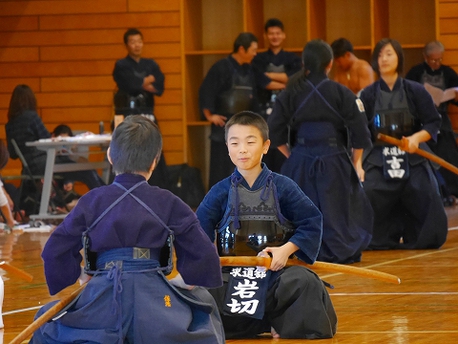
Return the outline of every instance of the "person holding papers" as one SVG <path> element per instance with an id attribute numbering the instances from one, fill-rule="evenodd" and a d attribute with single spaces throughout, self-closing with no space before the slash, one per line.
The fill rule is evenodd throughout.
<path id="1" fill-rule="evenodd" d="M 406 75 L 406 79 L 408 79 L 422 83 L 426 89 L 432 96 L 436 104 L 438 112 L 442 115 L 442 122 L 439 136 L 438 134 L 437 143 L 428 143 L 435 154 L 454 165 L 458 166 L 458 149 L 448 111 L 450 103 L 458 106 L 458 96 L 455 88 L 458 88 L 458 74 L 450 67 L 442 64 L 444 51 L 444 47 L 442 43 L 438 41 L 433 41 L 426 44 L 423 52 L 424 62 L 412 67 Z M 440 167 L 439 172 L 445 181 L 446 189 L 442 188 L 443 196 L 447 197 L 450 194 L 458 197 L 458 175 Z M 446 205 L 451 204 L 446 198 Z"/>

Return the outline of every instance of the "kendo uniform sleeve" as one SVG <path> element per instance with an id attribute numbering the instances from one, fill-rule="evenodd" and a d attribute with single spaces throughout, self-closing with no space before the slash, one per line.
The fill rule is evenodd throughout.
<path id="1" fill-rule="evenodd" d="M 169 227 L 174 233 L 175 238 L 174 243 L 177 259 L 176 267 L 186 284 L 191 285 L 197 285 L 208 288 L 216 288 L 222 286 L 221 268 L 216 247 L 203 230 L 196 215 L 183 201 L 177 197 L 173 206 L 174 211 L 172 212 L 168 222 Z"/>
<path id="2" fill-rule="evenodd" d="M 216 110 L 217 104 L 217 98 L 220 93 L 227 89 L 231 88 L 232 73 L 230 66 L 226 58 L 218 61 L 210 68 L 205 77 L 199 89 L 199 107 L 200 105 L 202 119 L 205 120 L 206 119 L 202 111 L 204 109 L 208 109 L 214 115 Z"/>
<path id="3" fill-rule="evenodd" d="M 339 93 L 341 94 L 342 104 L 341 112 L 346 121 L 346 125 L 350 132 L 351 148 L 364 149 L 371 148 L 372 144 L 363 102 L 359 99 L 348 89 L 339 85 Z"/>
<path id="4" fill-rule="evenodd" d="M 196 214 L 204 231 L 210 239 L 211 242 L 215 242 L 215 232 L 217 224 L 222 220 L 225 212 L 228 200 L 228 195 L 231 185 L 230 178 L 226 178 L 213 186 L 207 194 L 197 209 Z"/>
<path id="5" fill-rule="evenodd" d="M 85 228 L 82 223 L 79 226 L 81 231 L 78 236 L 70 234 L 67 227 L 68 223 L 64 220 L 53 232 L 46 243 L 41 256 L 44 262 L 44 270 L 47 283 L 50 294 L 53 295 L 67 287 L 74 284 L 78 279 L 80 275 L 82 258 L 80 251 L 83 247 L 81 234 Z M 72 226 L 77 225 L 72 222 Z"/>
<path id="6" fill-rule="evenodd" d="M 269 134 L 272 146 L 277 147 L 288 143 L 289 138 L 288 135 L 289 131 L 288 128 L 290 119 L 289 114 L 287 107 L 289 100 L 289 92 L 283 91 L 277 96 L 272 113 L 268 118 Z"/>
<path id="7" fill-rule="evenodd" d="M 137 94 L 143 92 L 143 77 L 139 76 L 134 73 L 134 64 L 137 62 L 133 61 L 129 56 L 124 59 L 118 60 L 115 64 L 113 72 L 113 77 L 119 89 L 129 94 Z"/>
<path id="8" fill-rule="evenodd" d="M 165 77 L 159 66 L 154 60 L 150 59 L 147 61 L 149 62 L 151 74 L 155 77 L 155 82 L 154 80 L 153 85 L 156 90 L 155 95 L 160 96 L 163 94 L 164 90 Z"/>

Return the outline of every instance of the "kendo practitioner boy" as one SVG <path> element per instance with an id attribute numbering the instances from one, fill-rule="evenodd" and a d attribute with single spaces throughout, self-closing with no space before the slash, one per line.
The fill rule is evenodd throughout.
<path id="1" fill-rule="evenodd" d="M 444 45 L 439 41 L 432 41 L 425 45 L 423 53 L 424 62 L 415 66 L 410 69 L 405 78 L 411 80 L 419 82 L 423 84 L 427 83 L 442 90 L 454 87 L 458 87 L 458 75 L 452 67 L 442 64 L 444 52 Z M 458 105 L 458 93 L 455 91 L 455 98 L 441 103 L 436 107 L 442 118 L 440 132 L 437 137 L 437 142 L 428 141 L 428 144 L 435 154 L 456 166 L 458 165 L 458 147 L 450 118 L 448 112 L 450 104 Z M 439 168 L 440 176 L 445 180 L 445 187 L 443 190 L 443 197 L 446 198 L 452 195 L 458 198 L 458 176 L 454 173 L 444 168 Z M 445 204 L 451 205 L 455 204 L 453 197 L 445 200 Z"/>
<path id="2" fill-rule="evenodd" d="M 252 63 L 254 67 L 266 74 L 270 79 L 279 83 L 281 87 L 275 90 L 265 89 L 258 89 L 258 99 L 260 107 L 259 112 L 266 120 L 272 112 L 276 97 L 281 90 L 285 88 L 290 76 L 301 70 L 302 63 L 301 59 L 297 54 L 283 50 L 283 43 L 286 37 L 283 24 L 278 18 L 271 18 L 266 21 L 264 28 L 265 34 L 265 39 L 268 43 L 268 50 L 257 54 L 254 58 Z M 280 174 L 281 167 L 286 158 L 283 154 L 276 149 L 270 149 L 263 159 L 269 169 Z"/>
<path id="3" fill-rule="evenodd" d="M 150 118 L 157 124 L 157 119 L 154 112 L 155 106 L 155 97 L 163 95 L 164 89 L 165 77 L 158 64 L 154 59 L 142 57 L 143 47 L 143 34 L 137 28 L 130 28 L 124 34 L 123 39 L 128 55 L 124 58 L 116 61 L 112 75 L 117 86 L 117 90 L 114 97 L 115 114 L 127 116 L 141 114 Z M 157 166 L 152 176 L 148 182 L 152 185 L 156 185 L 162 188 L 168 188 L 168 179 L 166 163 L 162 154 Z"/>
<path id="4" fill-rule="evenodd" d="M 327 78 L 333 62 L 333 55 L 330 45 L 319 39 L 307 43 L 303 50 L 302 58 L 304 69 L 294 77 L 283 92 L 277 98 L 273 112 L 268 121 L 272 141 L 288 158 L 283 165 L 282 173 L 295 181 L 320 210 L 323 215 L 323 237 L 318 260 L 345 264 L 361 261 L 362 252 L 370 242 L 372 229 L 372 210 L 360 182 L 364 180 L 364 171 L 362 167 L 362 158 L 363 150 L 372 146 L 362 103 L 348 88 Z"/>
<path id="5" fill-rule="evenodd" d="M 170 192 L 148 184 L 147 181 L 156 166 L 162 148 L 162 138 L 157 126 L 150 120 L 142 116 L 128 116 L 114 131 L 107 156 L 116 174 L 113 184 L 92 190 L 81 198 L 75 207 L 51 235 L 42 252 L 46 279 L 51 296 L 79 280 L 89 280 L 84 290 L 70 306 L 36 331 L 30 343 L 164 343 L 168 344 L 183 343 L 206 344 L 224 343 L 224 335 L 214 300 L 205 288 L 214 288 L 222 285 L 221 269 L 216 249 L 200 226 L 194 212 L 182 201 Z M 165 276 L 171 269 L 171 246 L 176 252 L 178 276 L 168 282 Z M 83 249 L 85 256 L 85 268 L 81 268 L 82 257 L 79 251 Z M 41 308 L 39 315 L 51 307 L 52 303 Z"/>
<path id="6" fill-rule="evenodd" d="M 232 173 L 234 167 L 228 156 L 224 138 L 224 125 L 231 116 L 243 110 L 255 110 L 259 107 L 256 100 L 257 88 L 277 89 L 282 86 L 278 83 L 273 81 L 263 73 L 253 67 L 251 63 L 257 52 L 258 45 L 256 36 L 248 31 L 239 34 L 234 42 L 233 51 L 229 56 L 216 62 L 208 71 L 199 89 L 199 99 L 202 119 L 211 122 L 210 174 L 209 187 Z"/>
<path id="7" fill-rule="evenodd" d="M 374 249 L 427 249 L 438 248 L 445 242 L 448 229 L 446 215 L 439 192 L 437 181 L 429 161 L 413 152 L 418 148 L 428 150 L 427 140 L 436 140 L 440 128 L 441 118 L 430 95 L 421 84 L 401 78 L 404 62 L 404 57 L 400 42 L 387 38 L 378 42 L 374 49 L 371 63 L 374 70 L 379 76 L 379 80 L 364 89 L 361 94 L 375 145 L 364 157 L 364 168 L 366 172 L 364 187 L 374 211 L 374 223 L 373 236 L 369 248 Z M 387 134 L 402 140 L 402 149 L 376 140 L 377 133 Z"/>
<path id="8" fill-rule="evenodd" d="M 212 290 L 220 310 L 227 338 L 251 338 L 265 332 L 270 332 L 274 338 L 331 338 L 335 334 L 337 319 L 333 306 L 323 283 L 315 273 L 304 267 L 295 266 L 284 268 L 288 258 L 294 254 L 303 261 L 313 264 L 319 252 L 322 233 L 322 217 L 320 211 L 291 179 L 271 171 L 260 161 L 269 148 L 268 129 L 265 120 L 258 114 L 245 111 L 233 116 L 226 124 L 226 142 L 230 157 L 236 167 L 234 173 L 213 186 L 197 209 L 197 215 L 203 228 L 212 241 L 216 241 L 220 256 L 234 256 L 272 255 L 272 263 L 269 270 L 254 267 L 223 268 L 224 287 Z"/>

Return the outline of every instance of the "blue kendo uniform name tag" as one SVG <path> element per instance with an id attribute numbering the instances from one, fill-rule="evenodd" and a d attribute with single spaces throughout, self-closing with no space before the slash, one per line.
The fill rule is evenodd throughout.
<path id="1" fill-rule="evenodd" d="M 270 271 L 261 268 L 253 267 L 236 267 L 231 270 L 227 288 L 223 310 L 224 314 L 234 316 L 241 316 L 250 317 L 258 319 L 262 319 L 264 315 L 265 305 Z"/>
<path id="2" fill-rule="evenodd" d="M 401 180 L 409 178 L 409 171 L 408 154 L 404 151 L 395 146 L 390 147 L 383 147 L 382 151 L 383 165 L 383 170 L 384 176 L 386 180 Z"/>

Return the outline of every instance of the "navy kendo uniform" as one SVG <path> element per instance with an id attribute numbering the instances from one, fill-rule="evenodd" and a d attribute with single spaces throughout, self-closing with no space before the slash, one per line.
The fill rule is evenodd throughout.
<path id="1" fill-rule="evenodd" d="M 447 234 L 447 219 L 438 188 L 438 184 L 430 163 L 421 156 L 404 152 L 398 148 L 378 141 L 372 150 L 366 153 L 363 165 L 366 172 L 364 188 L 371 202 L 374 212 L 374 224 L 373 237 L 369 248 L 374 249 L 417 249 L 438 248 L 445 242 Z M 409 136 L 420 130 L 426 130 L 435 141 L 439 131 L 441 119 L 430 96 L 422 85 L 399 77 L 391 91 L 383 80 L 377 81 L 363 90 L 360 97 L 364 104 L 374 142 L 378 132 L 399 138 Z M 428 150 L 427 143 L 421 143 L 419 148 Z"/>
<path id="2" fill-rule="evenodd" d="M 229 120 L 233 115 L 244 110 L 257 111 L 258 107 L 256 99 L 256 91 L 257 87 L 263 88 L 272 81 L 266 76 L 258 71 L 254 70 L 251 64 L 244 64 L 240 65 L 230 54 L 228 57 L 216 62 L 209 70 L 202 83 L 199 92 L 200 110 L 207 109 L 213 114 L 223 115 Z M 209 188 L 213 185 L 224 178 L 228 177 L 234 171 L 234 166 L 229 158 L 225 142 L 224 127 L 220 127 L 212 124 L 211 129 L 210 175 Z M 202 119 L 206 118 L 202 114 Z"/>
<path id="3" fill-rule="evenodd" d="M 214 246 L 203 232 L 193 211 L 182 201 L 170 192 L 148 184 L 143 176 L 126 173 L 116 176 L 112 184 L 92 190 L 83 196 L 73 210 L 55 230 L 47 241 L 42 254 L 46 279 L 50 293 L 54 295 L 77 281 L 81 273 L 82 249 L 85 253 L 86 272 L 93 275 L 82 292 L 70 305 L 51 321 L 46 323 L 36 331 L 30 343 L 49 344 L 76 343 L 158 343 L 171 344 L 178 343 L 209 344 L 224 343 L 224 334 L 214 300 L 206 289 L 222 285 L 219 260 Z M 173 243 L 177 259 L 177 268 L 185 282 L 197 286 L 191 290 L 177 288 L 167 281 L 165 274 L 171 271 L 171 249 Z M 54 305 L 55 300 L 39 310 L 38 317 Z"/>
<path id="4" fill-rule="evenodd" d="M 300 259 L 310 264 L 314 263 L 320 247 L 322 228 L 322 217 L 318 209 L 293 181 L 286 177 L 272 172 L 263 163 L 263 169 L 251 188 L 237 169 L 231 176 L 219 182 L 210 190 L 196 212 L 203 229 L 216 245 L 220 256 L 254 256 L 265 248 L 279 246 L 289 241 L 300 248 L 294 253 Z M 218 304 L 227 338 L 250 338 L 271 330 L 272 326 L 282 338 L 305 338 L 312 339 L 333 337 L 336 331 L 337 317 L 328 293 L 323 283 L 315 273 L 306 268 L 298 266 L 287 267 L 275 272 L 253 267 L 223 267 L 224 286 L 210 291 Z"/>
<path id="5" fill-rule="evenodd" d="M 286 73 L 288 77 L 289 77 L 301 70 L 302 64 L 301 58 L 296 54 L 282 50 L 275 55 L 270 49 L 264 52 L 259 53 L 255 56 L 252 62 L 253 66 L 263 72 Z M 267 120 L 268 117 L 272 112 L 276 97 L 282 90 L 276 90 L 258 89 L 258 99 L 260 108 L 259 113 L 261 115 Z M 284 155 L 274 147 L 271 146 L 267 154 L 264 155 L 263 160 L 269 168 L 274 172 L 280 173 L 281 167 L 286 159 Z"/>
<path id="6" fill-rule="evenodd" d="M 458 147 L 450 119 L 448 115 L 448 107 L 450 103 L 458 105 L 456 101 L 448 101 L 440 104 L 437 108 L 442 117 L 442 121 L 439 135 L 437 137 L 437 142 L 430 142 L 428 143 L 433 152 L 453 165 L 458 166 Z M 428 83 L 443 90 L 453 87 L 458 87 L 458 75 L 451 67 L 442 65 L 436 70 L 432 70 L 430 66 L 425 62 L 415 66 L 406 74 L 406 78 L 423 84 Z M 454 173 L 444 168 L 440 168 L 440 173 L 444 179 L 449 192 L 458 197 L 458 176 Z"/>
<path id="7" fill-rule="evenodd" d="M 367 127 L 367 122 L 362 104 L 348 88 L 328 79 L 326 74 L 310 75 L 284 91 L 277 98 L 273 113 L 268 121 L 272 145 L 277 146 L 289 143 L 292 148 L 290 158 L 283 164 L 282 173 L 294 180 L 323 213 L 323 238 L 318 260 L 339 263 L 350 263 L 360 261 L 362 252 L 370 242 L 372 230 L 372 210 L 355 170 L 350 157 L 351 148 L 364 149 L 371 147 L 370 134 Z"/>
<path id="8" fill-rule="evenodd" d="M 117 85 L 118 89 L 114 96 L 115 113 L 126 116 L 131 115 L 145 115 L 158 125 L 154 111 L 155 107 L 155 96 L 162 96 L 164 89 L 165 77 L 158 64 L 153 59 L 141 58 L 138 62 L 128 55 L 124 58 L 116 61 L 112 75 Z M 148 182 L 151 185 L 155 185 L 164 188 L 169 188 L 167 168 L 163 153 L 162 152 L 155 170 Z M 156 90 L 154 94 L 143 89 L 143 79 L 149 75 L 153 75 L 155 78 L 153 85 Z"/>

